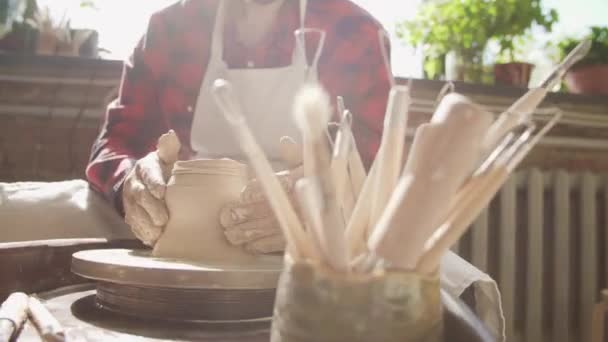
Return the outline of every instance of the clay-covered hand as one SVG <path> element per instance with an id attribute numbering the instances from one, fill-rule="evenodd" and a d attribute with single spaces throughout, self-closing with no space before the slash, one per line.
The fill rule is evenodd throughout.
<path id="1" fill-rule="evenodd" d="M 136 162 L 134 167 L 127 176 L 124 181 L 122 194 L 125 213 L 125 221 L 130 227 L 135 236 L 147 245 L 153 246 L 160 236 L 168 220 L 168 211 L 164 200 L 167 182 L 174 164 L 177 159 L 181 145 L 175 132 L 171 130 L 159 138 L 157 149 Z"/>
<path id="2" fill-rule="evenodd" d="M 240 201 L 226 205 L 222 210 L 220 216 L 220 222 L 224 230 L 225 235 L 231 244 L 245 247 L 246 251 L 255 254 L 263 254 L 284 251 L 286 243 L 277 220 L 265 196 L 262 186 L 256 179 L 252 179 L 242 191 Z M 302 148 L 290 138 L 284 136 L 281 140 L 281 157 L 289 169 L 276 174 L 283 187 L 291 198 L 296 181 L 303 176 L 302 165 Z M 292 200 L 293 205 L 297 203 Z"/>

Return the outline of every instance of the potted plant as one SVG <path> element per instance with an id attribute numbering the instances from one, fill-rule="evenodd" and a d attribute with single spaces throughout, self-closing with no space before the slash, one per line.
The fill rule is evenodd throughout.
<path id="1" fill-rule="evenodd" d="M 496 58 L 496 62 L 493 66 L 494 83 L 519 87 L 528 87 L 531 75 L 534 68 L 534 64 L 523 61 L 525 47 L 531 46 L 532 42 L 532 38 L 530 34 L 526 34 L 519 37 L 511 38 L 505 38 L 500 45 L 500 50 Z"/>
<path id="2" fill-rule="evenodd" d="M 26 4 L 24 12 L 19 21 L 13 23 L 12 30 L 8 36 L 0 40 L 0 50 L 15 52 L 26 52 L 44 55 L 55 55 L 97 57 L 97 33 L 92 30 L 80 29 L 76 30 L 71 28 L 70 22 L 65 13 L 59 20 L 52 15 L 49 7 L 40 7 L 37 0 L 0 0 L 1 1 L 21 1 Z M 95 8 L 93 0 L 81 0 L 80 8 Z"/>
<path id="3" fill-rule="evenodd" d="M 591 49 L 587 56 L 574 65 L 568 72 L 565 77 L 565 84 L 568 90 L 573 93 L 596 95 L 608 95 L 608 27 L 603 27 L 593 26 L 591 30 L 590 38 L 592 43 Z M 559 48 L 562 59 L 565 56 L 580 43 L 580 40 L 573 38 L 569 38 L 559 43 Z"/>
<path id="4" fill-rule="evenodd" d="M 0 38 L 4 38 L 12 29 L 14 22 L 19 21 L 22 17 L 25 11 L 26 7 L 26 2 L 23 0 L 0 0 Z"/>
<path id="5" fill-rule="evenodd" d="M 524 52 L 525 46 L 530 46 L 533 41 L 531 29 L 534 25 L 538 26 L 547 32 L 551 32 L 554 24 L 558 21 L 558 15 L 555 10 L 551 10 L 546 14 L 541 10 L 540 1 L 535 2 L 531 1 L 522 1 L 519 13 L 511 17 L 505 25 L 511 28 L 505 28 L 501 34 L 496 36 L 500 49 L 498 56 L 497 61 L 494 65 L 494 73 L 495 83 L 521 87 L 528 87 L 531 75 L 534 65 L 530 63 L 525 62 L 520 59 Z"/>
<path id="6" fill-rule="evenodd" d="M 36 0 L 0 0 L 0 51 L 21 52 L 31 51 L 36 32 L 30 28 L 29 25 L 25 24 L 25 20 L 33 13 Z"/>
<path id="7" fill-rule="evenodd" d="M 550 29 L 552 25 L 557 19 L 557 13 L 554 9 L 547 12 L 542 11 L 540 0 L 513 0 L 509 1 L 495 0 L 447 0 L 426 2 L 422 4 L 415 18 L 399 25 L 397 31 L 398 36 L 415 46 L 422 46 L 425 57 L 425 72 L 429 78 L 439 78 L 446 74 L 446 56 L 452 55 L 456 72 L 457 80 L 480 82 L 483 75 L 483 55 L 489 41 L 496 38 L 504 50 L 514 46 L 512 41 L 517 37 L 523 35 L 532 25 L 537 24 Z"/>

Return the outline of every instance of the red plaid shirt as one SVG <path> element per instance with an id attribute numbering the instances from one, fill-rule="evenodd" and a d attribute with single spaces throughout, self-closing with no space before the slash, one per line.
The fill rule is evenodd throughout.
<path id="1" fill-rule="evenodd" d="M 120 198 L 122 181 L 137 160 L 155 149 L 158 137 L 170 129 L 175 130 L 184 146 L 181 158 L 187 158 L 190 150 L 190 133 L 196 101 L 209 58 L 211 37 L 218 0 L 189 0 L 179 2 L 154 14 L 151 18 L 146 33 L 125 65 L 118 98 L 109 106 L 101 132 L 92 149 L 91 159 L 86 171 L 87 178 L 93 189 L 105 195 L 118 209 L 123 210 Z M 354 115 L 353 128 L 364 161 L 369 165 L 379 146 L 385 109 L 390 85 L 379 46 L 378 33 L 382 26 L 366 12 L 348 0 L 308 0 L 306 27 L 323 29 L 327 33 L 325 45 L 319 64 L 319 80 L 333 98 L 340 95 Z M 288 0 L 281 10 L 277 22 L 268 38 L 251 49 L 239 44 L 234 27 L 227 25 L 224 37 L 224 59 L 232 68 L 244 68 L 251 59 L 258 68 L 290 65 L 295 42 L 293 31 L 299 27 L 299 8 L 297 0 Z"/>

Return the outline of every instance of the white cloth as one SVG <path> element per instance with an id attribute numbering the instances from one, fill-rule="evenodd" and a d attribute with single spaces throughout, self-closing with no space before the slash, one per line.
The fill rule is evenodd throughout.
<path id="1" fill-rule="evenodd" d="M 37 240 L 84 238 L 134 239 L 130 229 L 116 212 L 101 196 L 89 189 L 87 182 L 83 180 L 71 180 L 59 182 L 32 182 L 0 183 L 0 243 Z"/>
<path id="2" fill-rule="evenodd" d="M 473 286 L 476 307 L 471 308 L 494 336 L 497 341 L 505 341 L 505 320 L 502 306 L 500 293 L 496 282 L 488 275 L 484 273 L 451 251 L 448 251 L 443 257 L 441 261 L 440 271 L 440 279 L 442 288 L 452 295 L 457 297 L 461 296 L 466 289 Z"/>
<path id="3" fill-rule="evenodd" d="M 225 79 L 231 83 L 252 133 L 270 160 L 275 161 L 280 159 L 279 141 L 282 136 L 289 136 L 300 142 L 301 136 L 293 118 L 292 111 L 293 101 L 297 92 L 306 81 L 314 81 L 317 77 L 317 64 L 321 47 L 318 47 L 316 57 L 309 68 L 304 49 L 301 44 L 296 44 L 290 66 L 275 68 L 265 68 L 229 69 L 223 58 L 223 39 L 225 8 L 228 0 L 222 0 L 219 6 L 214 27 L 210 57 L 205 76 L 200 89 L 191 130 L 191 141 L 198 158 L 231 158 L 242 161 L 243 156 L 237 140 L 215 102 L 211 90 L 214 81 L 219 78 Z M 307 0 L 300 0 L 300 27 L 304 28 Z"/>

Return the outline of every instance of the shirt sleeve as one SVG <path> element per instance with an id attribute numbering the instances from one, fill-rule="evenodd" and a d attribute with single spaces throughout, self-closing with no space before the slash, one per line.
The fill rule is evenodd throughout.
<path id="1" fill-rule="evenodd" d="M 383 124 L 390 86 L 389 73 L 385 64 L 379 37 L 379 30 L 383 30 L 382 26 L 367 16 L 350 16 L 339 20 L 334 30 L 336 34 L 329 37 L 326 46 L 325 61 L 321 60 L 319 65 L 321 80 L 332 94 L 344 96 L 346 107 L 353 113 L 353 130 L 364 164 L 369 168 L 376 154 L 380 144 L 382 134 Z M 390 42 L 385 41 L 386 56 L 390 56 Z"/>
<path id="2" fill-rule="evenodd" d="M 121 196 L 123 180 L 138 160 L 154 149 L 158 138 L 166 129 L 166 125 L 162 119 L 157 99 L 162 75 L 167 66 L 168 60 L 167 48 L 168 42 L 165 26 L 159 16 L 153 15 L 150 20 L 146 33 L 137 45 L 129 59 L 124 64 L 118 98 L 108 106 L 100 133 L 93 145 L 90 160 L 86 170 L 86 177 L 92 189 L 100 193 L 123 215 Z"/>

